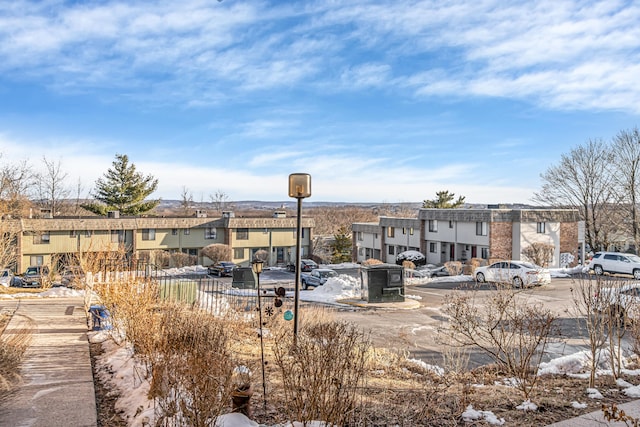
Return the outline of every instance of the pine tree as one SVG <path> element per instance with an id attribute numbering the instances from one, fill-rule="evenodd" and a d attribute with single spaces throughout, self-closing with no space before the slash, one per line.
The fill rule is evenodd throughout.
<path id="1" fill-rule="evenodd" d="M 450 192 L 447 190 L 436 192 L 437 199 L 431 200 L 424 200 L 422 208 L 434 208 L 447 209 L 458 208 L 463 206 L 465 201 L 465 197 L 460 195 L 454 203 L 453 201 L 455 194 Z"/>
<path id="2" fill-rule="evenodd" d="M 108 211 L 118 211 L 124 215 L 136 215 L 150 211 L 158 205 L 160 200 L 145 201 L 146 197 L 156 190 L 158 182 L 152 175 L 144 176 L 136 170 L 135 164 L 130 163 L 127 155 L 116 154 L 116 159 L 112 162 L 113 167 L 106 172 L 103 177 L 98 179 L 95 184 L 94 198 L 101 203 L 89 203 L 82 207 L 96 214 L 106 216 Z"/>
<path id="3" fill-rule="evenodd" d="M 351 252 L 352 246 L 351 237 L 350 233 L 347 228 L 343 226 L 339 228 L 337 232 L 334 236 L 334 242 L 332 246 L 332 263 L 337 263 L 350 262 L 352 259 Z"/>

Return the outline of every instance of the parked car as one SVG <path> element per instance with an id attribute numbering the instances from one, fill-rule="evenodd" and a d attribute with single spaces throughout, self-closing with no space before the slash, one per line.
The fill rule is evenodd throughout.
<path id="1" fill-rule="evenodd" d="M 413 250 L 408 250 L 410 251 L 406 251 L 399 253 L 396 257 L 396 265 L 402 265 L 404 261 L 410 261 L 416 266 L 424 266 L 426 263 L 426 258 L 421 252 Z"/>
<path id="2" fill-rule="evenodd" d="M 13 284 L 12 286 L 23 287 L 31 287 L 36 288 L 43 287 L 50 284 L 50 279 L 49 277 L 50 271 L 48 266 L 29 266 L 23 275 L 14 277 Z"/>
<path id="3" fill-rule="evenodd" d="M 612 310 L 610 312 L 629 319 L 638 319 L 640 312 L 640 283 L 634 282 L 617 287 L 603 288 L 596 294 L 598 311 Z"/>
<path id="4" fill-rule="evenodd" d="M 632 275 L 636 280 L 640 280 L 640 257 L 633 254 L 613 252 L 596 252 L 593 256 L 588 265 L 590 270 L 593 270 L 596 275 L 601 275 L 605 273 Z"/>
<path id="5" fill-rule="evenodd" d="M 301 276 L 300 281 L 303 289 L 307 289 L 310 287 L 315 287 L 319 286 L 324 285 L 327 280 L 332 277 L 337 277 L 338 274 L 333 269 L 318 268 L 313 270 L 309 273 L 302 273 Z"/>
<path id="6" fill-rule="evenodd" d="M 208 274 L 212 275 L 216 275 L 220 277 L 227 276 L 232 276 L 233 270 L 236 266 L 236 264 L 232 262 L 228 261 L 220 261 L 211 266 L 208 267 Z"/>
<path id="7" fill-rule="evenodd" d="M 301 259 L 301 272 L 309 272 L 315 269 L 319 268 L 318 264 L 314 261 L 310 259 Z M 296 268 L 294 263 L 287 265 L 289 271 L 294 272 L 295 272 Z"/>
<path id="8" fill-rule="evenodd" d="M 0 270 L 0 285 L 6 287 L 12 286 L 12 281 L 13 283 L 14 276 L 13 272 L 9 269 L 4 269 Z"/>
<path id="9" fill-rule="evenodd" d="M 476 280 L 481 283 L 484 282 L 489 282 L 505 284 L 511 284 L 517 288 L 524 286 L 539 285 L 551 283 L 551 278 L 549 270 L 529 262 L 511 260 L 507 261 L 496 262 L 487 266 L 477 267 L 474 273 Z"/>
<path id="10" fill-rule="evenodd" d="M 69 266 L 62 271 L 60 283 L 65 287 L 79 289 L 84 287 L 84 281 L 86 277 L 85 273 L 80 266 Z"/>

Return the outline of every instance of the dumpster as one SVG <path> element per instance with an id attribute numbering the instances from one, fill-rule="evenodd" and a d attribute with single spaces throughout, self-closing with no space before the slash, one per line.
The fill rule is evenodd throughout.
<path id="1" fill-rule="evenodd" d="M 106 307 L 103 305 L 91 305 L 89 310 L 92 320 L 92 330 L 96 331 L 101 330 L 111 330 L 112 328 L 110 314 Z"/>
<path id="2" fill-rule="evenodd" d="M 391 264 L 376 264 L 378 265 L 364 266 L 361 269 L 361 281 L 362 285 L 361 294 L 361 298 L 366 301 L 375 303 L 384 302 L 404 302 L 404 296 L 403 267 Z"/>
<path id="3" fill-rule="evenodd" d="M 257 276 L 251 267 L 237 267 L 233 269 L 232 283 L 232 287 L 242 289 L 257 289 Z"/>

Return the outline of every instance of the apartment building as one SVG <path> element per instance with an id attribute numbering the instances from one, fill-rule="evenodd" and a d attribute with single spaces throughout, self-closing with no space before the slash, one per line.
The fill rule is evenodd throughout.
<path id="1" fill-rule="evenodd" d="M 584 246 L 584 237 L 578 211 L 573 209 L 505 209 L 491 207 L 484 209 L 419 209 L 418 218 L 389 218 L 381 217 L 378 223 L 357 223 L 352 225 L 353 238 L 353 259 L 360 263 L 368 258 L 375 258 L 385 262 L 395 262 L 395 255 L 405 250 L 416 249 L 426 256 L 428 263 L 439 264 L 451 261 L 466 261 L 472 258 L 480 258 L 489 261 L 501 259 L 524 259 L 524 252 L 532 243 L 542 243 L 552 245 L 554 249 L 553 259 L 549 266 L 558 268 L 567 259 L 578 259 L 580 248 Z"/>
<path id="2" fill-rule="evenodd" d="M 190 217 L 120 217 L 116 212 L 107 217 L 55 218 L 47 214 L 38 218 L 2 220 L 4 229 L 13 230 L 17 235 L 17 271 L 21 272 L 31 265 L 48 265 L 57 268 L 79 253 L 124 251 L 132 257 L 143 258 L 153 251 L 181 252 L 197 257 L 198 264 L 209 265 L 212 261 L 200 254 L 203 247 L 216 243 L 229 245 L 232 250 L 232 262 L 243 265 L 248 265 L 257 251 L 264 250 L 268 252 L 267 265 L 287 264 L 295 260 L 296 242 L 296 218 L 287 218 L 284 212 L 275 212 L 272 217 L 256 218 L 237 217 L 231 212 L 226 212 L 219 218 L 207 218 L 202 212 Z M 312 218 L 302 218 L 301 257 L 306 257 L 310 252 L 314 222 Z"/>

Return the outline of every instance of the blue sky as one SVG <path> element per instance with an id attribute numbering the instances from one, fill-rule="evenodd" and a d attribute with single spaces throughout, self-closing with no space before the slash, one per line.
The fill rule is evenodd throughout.
<path id="1" fill-rule="evenodd" d="M 287 177 L 292 172 L 312 174 L 312 201 L 377 202 L 415 202 L 434 198 L 437 191 L 447 189 L 473 203 L 528 203 L 541 186 L 540 174 L 560 160 L 560 156 L 591 138 L 611 139 L 617 132 L 638 126 L 640 103 L 640 5 L 631 1 L 367 1 L 278 1 L 200 0 L 127 2 L 106 0 L 87 2 L 53 0 L 0 2 L 0 162 L 28 161 L 38 170 L 43 158 L 60 162 L 73 189 L 80 182 L 86 194 L 111 165 L 116 153 L 127 154 L 141 172 L 159 178 L 158 198 L 179 199 L 185 187 L 197 201 L 209 201 L 210 195 L 222 190 L 233 200 L 287 200 Z"/>

